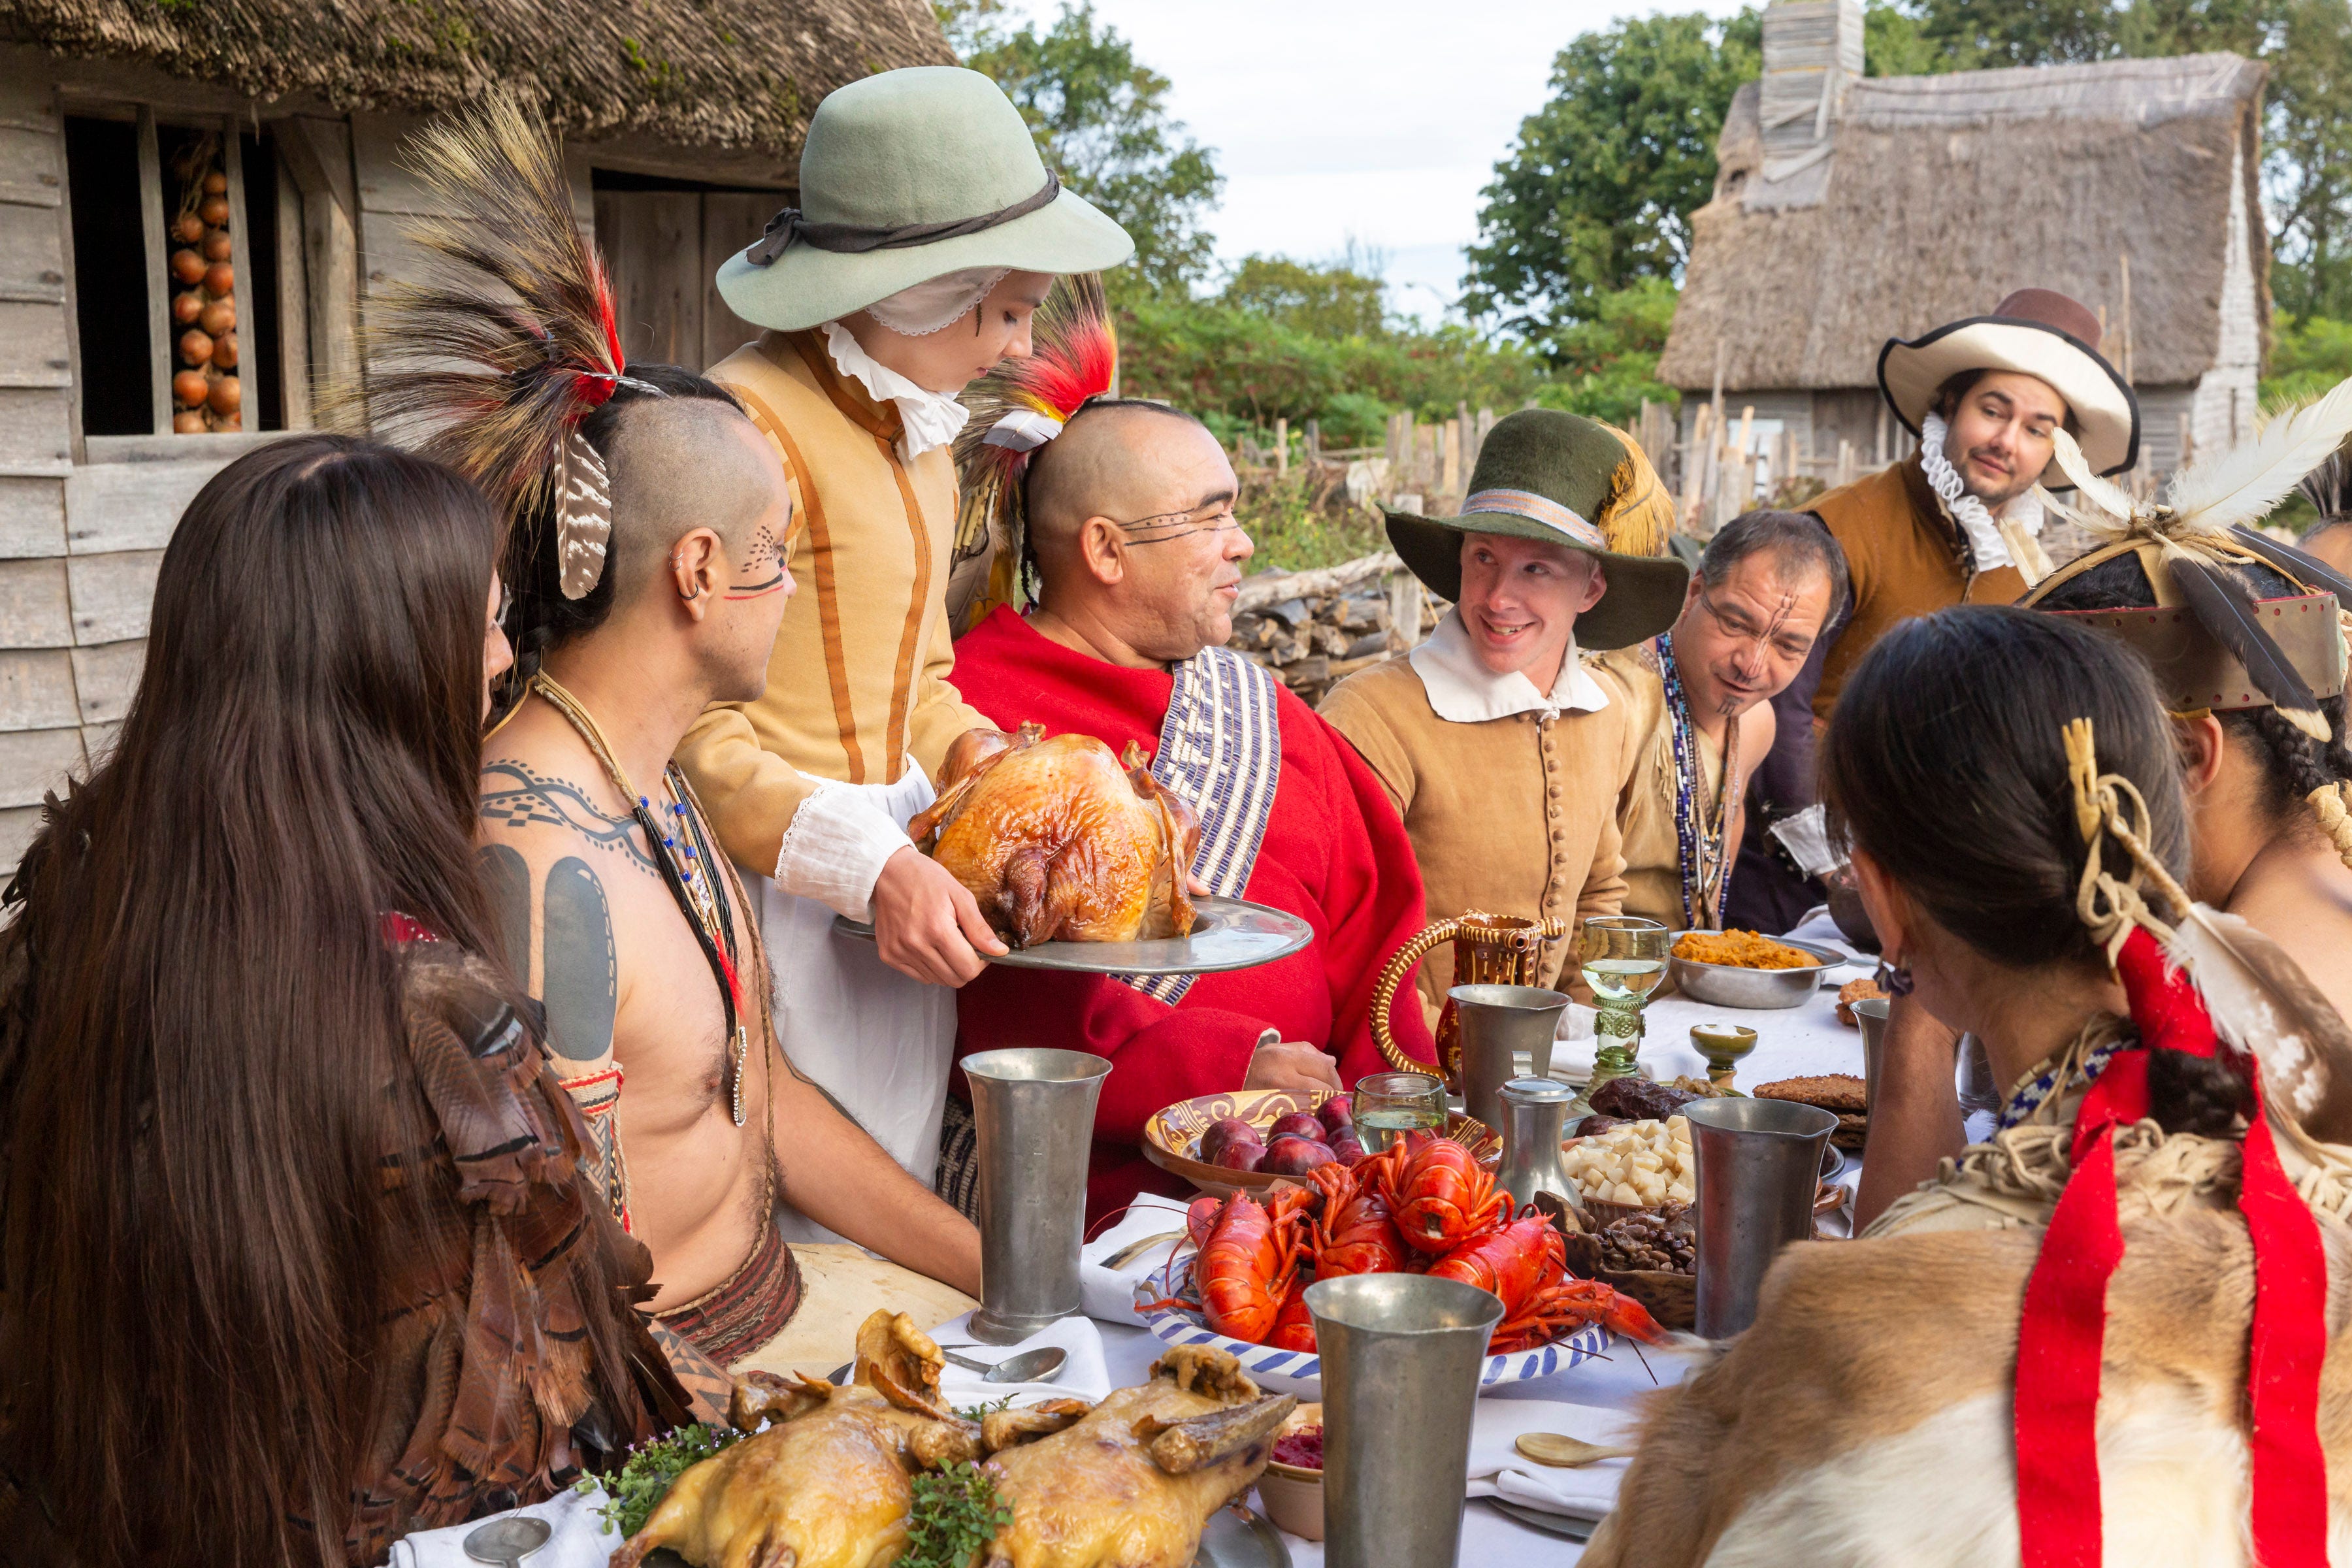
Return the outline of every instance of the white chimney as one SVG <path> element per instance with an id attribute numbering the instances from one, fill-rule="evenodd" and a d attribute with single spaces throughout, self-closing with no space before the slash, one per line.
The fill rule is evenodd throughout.
<path id="1" fill-rule="evenodd" d="M 1841 114 L 1848 84 L 1864 73 L 1864 0 L 1781 0 L 1769 5 L 1762 15 L 1762 69 L 1759 108 L 1764 159 L 1762 176 L 1766 181 L 1780 180 L 1828 155 L 1831 128 Z"/>

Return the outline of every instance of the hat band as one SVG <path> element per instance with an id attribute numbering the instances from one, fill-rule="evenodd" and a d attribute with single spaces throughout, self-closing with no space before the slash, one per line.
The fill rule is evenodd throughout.
<path id="1" fill-rule="evenodd" d="M 2205 630 L 2190 610 L 2176 606 L 2134 607 L 2053 612 L 2114 635 L 2135 648 L 2150 666 L 2159 689 L 2169 702 L 2189 710 L 2239 710 L 2273 706 L 2234 654 Z M 2324 700 L 2346 690 L 2346 654 L 2336 597 L 2328 592 L 2256 601 L 2256 623 L 2316 699 Z"/>
<path id="2" fill-rule="evenodd" d="M 744 250 L 745 260 L 755 266 L 769 266 L 797 242 L 835 253 L 857 254 L 877 250 L 911 247 L 985 231 L 1036 211 L 1056 199 L 1061 188 L 1057 174 L 1048 168 L 1045 184 L 1038 192 L 1005 207 L 965 219 L 885 227 L 810 221 L 799 207 L 785 207 L 769 221 L 761 238 Z"/>
<path id="3" fill-rule="evenodd" d="M 1570 508 L 1538 493 L 1508 489 L 1490 489 L 1471 493 L 1463 503 L 1463 514 L 1484 512 L 1517 516 L 1548 526 L 1587 546 L 1606 550 L 1606 543 L 1596 527 Z"/>

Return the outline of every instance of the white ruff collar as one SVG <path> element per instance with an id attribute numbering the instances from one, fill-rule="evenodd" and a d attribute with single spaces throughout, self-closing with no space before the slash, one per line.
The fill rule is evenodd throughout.
<path id="1" fill-rule="evenodd" d="M 824 323 L 829 354 L 839 372 L 858 381 L 872 398 L 895 404 L 901 416 L 904 428 L 898 446 L 902 458 L 910 462 L 929 451 L 947 447 L 961 430 L 970 414 L 954 397 L 926 389 L 870 356 L 840 321 Z"/>
<path id="2" fill-rule="evenodd" d="M 1407 657 L 1423 681 L 1433 709 L 1444 721 L 1467 723 L 1481 722 L 1532 711 L 1552 718 L 1563 711 L 1591 712 L 1607 708 L 1609 699 L 1600 685 L 1581 666 L 1573 637 L 1569 643 L 1559 673 L 1549 695 L 1539 690 L 1522 671 L 1496 675 L 1477 659 L 1457 607 L 1450 610 L 1428 638 Z"/>
<path id="3" fill-rule="evenodd" d="M 2038 543 L 2044 518 L 2039 484 L 2011 500 L 1996 518 L 1978 497 L 1969 493 L 1944 450 L 1948 430 L 1946 421 L 1931 411 L 1922 419 L 1920 453 L 1925 477 L 1967 539 L 1976 571 L 1979 573 L 2013 565 L 2031 585 L 2048 574 L 2052 566 Z"/>

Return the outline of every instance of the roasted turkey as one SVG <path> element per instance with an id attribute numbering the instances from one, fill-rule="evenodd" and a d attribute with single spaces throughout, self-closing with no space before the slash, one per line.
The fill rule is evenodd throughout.
<path id="1" fill-rule="evenodd" d="M 1185 882 L 1199 846 L 1200 826 L 1189 804 L 1160 787 L 1133 742 L 1118 758 L 1101 740 L 1071 732 L 1045 739 L 1042 726 L 1024 723 L 1017 736 L 982 728 L 968 731 L 954 742 L 942 767 L 937 801 L 909 825 L 909 835 L 972 893 L 992 928 L 1016 949 L 1051 941 L 1114 942 L 1189 935 L 1195 919 Z"/>

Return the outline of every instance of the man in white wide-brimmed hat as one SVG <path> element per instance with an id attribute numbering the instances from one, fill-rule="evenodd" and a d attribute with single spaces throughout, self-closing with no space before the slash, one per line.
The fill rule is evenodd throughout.
<path id="1" fill-rule="evenodd" d="M 930 779 L 955 737 L 988 722 L 951 686 L 953 609 L 975 599 L 990 571 L 986 540 L 958 544 L 956 475 L 950 446 L 967 417 L 955 395 L 1005 357 L 1029 353 L 1029 321 L 1057 274 L 1112 268 L 1133 253 L 1127 233 L 1048 172 L 1019 112 L 993 81 L 957 67 L 884 71 L 829 94 L 814 113 L 800 163 L 800 199 L 717 274 L 729 307 L 767 331 L 708 373 L 737 395 L 782 457 L 802 528 L 785 567 L 795 583 L 759 702 L 709 710 L 677 753 L 732 858 L 761 879 L 764 929 L 775 973 L 777 1026 L 785 1051 L 912 1173 L 932 1179 L 955 1028 L 954 993 L 1001 948 L 967 892 L 913 847 L 902 828 L 934 796 Z M 835 913 L 873 920 L 878 941 L 862 942 L 833 930 Z M 776 592 L 781 583 L 743 583 L 737 594 Z"/>
<path id="2" fill-rule="evenodd" d="M 1954 321 L 1911 340 L 1889 339 L 1876 367 L 1882 396 L 1919 447 L 1898 462 L 1820 497 L 1808 507 L 1834 536 L 1848 561 L 1852 591 L 1848 616 L 1819 639 L 1805 669 L 1774 701 L 1778 740 L 1751 778 L 1751 823 L 1732 879 L 1727 921 L 1783 931 L 1822 898 L 1819 889 L 1774 853 L 1762 829 L 1811 805 L 1814 728 L 1826 721 L 1848 674 L 1883 635 L 1906 619 L 1961 603 L 2011 604 L 2051 568 L 2039 542 L 2042 517 L 2037 487 L 2052 457 L 2053 429 L 2071 432 L 2095 468 L 2105 475 L 2131 468 L 2139 449 L 2138 409 L 2131 387 L 2100 353 L 2101 326 L 2092 310 L 2056 290 L 2028 287 L 2009 294 L 1990 313 Z"/>

